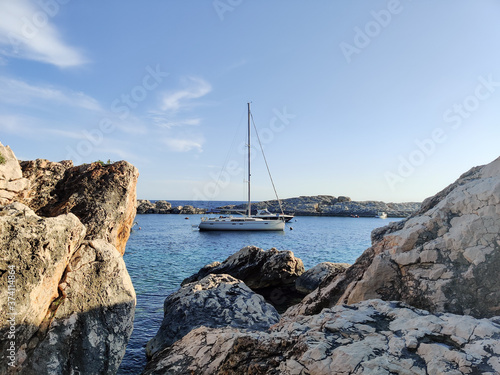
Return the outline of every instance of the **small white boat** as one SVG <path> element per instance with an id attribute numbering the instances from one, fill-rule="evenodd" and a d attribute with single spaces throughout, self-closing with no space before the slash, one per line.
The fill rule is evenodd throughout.
<path id="1" fill-rule="evenodd" d="M 251 172 L 250 174 L 251 148 L 250 142 L 251 128 L 250 124 L 251 120 L 250 103 L 248 103 L 248 132 L 247 136 L 248 142 L 247 146 L 248 150 L 248 200 L 246 214 L 239 217 L 228 216 L 210 217 L 202 217 L 201 221 L 197 228 L 201 231 L 284 231 L 285 227 L 285 218 L 275 217 L 271 219 L 251 216 Z"/>
<path id="2" fill-rule="evenodd" d="M 386 212 L 378 212 L 376 216 L 375 217 L 383 219 L 386 219 L 387 217 L 387 216 Z"/>
<path id="3" fill-rule="evenodd" d="M 258 218 L 270 220 L 275 220 L 282 219 L 286 222 L 288 222 L 295 217 L 293 216 L 295 215 L 279 214 L 274 214 L 269 211 L 266 209 L 262 209 L 258 210 L 256 215 L 252 215 L 253 218 Z"/>

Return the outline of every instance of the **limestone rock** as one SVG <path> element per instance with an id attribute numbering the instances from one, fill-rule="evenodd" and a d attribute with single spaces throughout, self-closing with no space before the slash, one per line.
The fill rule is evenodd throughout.
<path id="1" fill-rule="evenodd" d="M 367 299 L 401 300 L 416 307 L 435 312 L 447 312 L 472 315 L 476 317 L 491 317 L 497 315 L 500 308 L 500 236 L 500 157 L 488 165 L 474 168 L 460 177 L 457 181 L 433 197 L 426 200 L 417 214 L 407 220 L 376 231 L 372 234 L 373 244 L 346 272 L 336 278 L 327 286 L 307 296 L 301 304 L 290 309 L 287 314 L 315 314 L 323 308 L 342 303 L 352 304 Z"/>
<path id="2" fill-rule="evenodd" d="M 85 236 L 85 228 L 74 214 L 61 215 L 54 218 L 42 218 L 38 216 L 30 209 L 20 203 L 14 203 L 0 208 L 0 275 L 0 289 L 6 292 L 1 294 L 0 325 L 1 338 L 0 343 L 2 359 L 1 363 L 6 365 L 5 357 L 6 353 L 5 346 L 10 341 L 6 338 L 10 325 L 5 322 L 13 316 L 9 314 L 15 311 L 16 342 L 18 346 L 28 343 L 36 332 L 41 328 L 43 322 L 49 319 L 51 306 L 59 296 L 59 286 L 67 269 L 70 259 L 79 247 Z M 11 269 L 15 270 L 15 289 L 11 295 L 14 305 L 9 305 L 8 291 L 8 276 Z M 8 307 L 14 307 L 12 311 Z"/>
<path id="3" fill-rule="evenodd" d="M 0 166 L 0 205 L 5 205 L 13 202 L 18 194 L 22 193 L 29 185 L 29 181 L 23 177 L 22 172 L 16 157 L 9 146 L 3 146 L 0 142 L 0 154 L 4 161 Z"/>
<path id="4" fill-rule="evenodd" d="M 40 374 L 44 373 L 67 374 L 69 368 L 74 369 L 83 374 L 115 374 L 123 357 L 128 340 L 132 332 L 136 296 L 132 283 L 125 266 L 123 259 L 113 246 L 102 240 L 86 241 L 73 256 L 68 266 L 68 270 L 60 287 L 63 298 L 51 321 L 46 333 L 33 350 L 27 350 L 26 359 L 29 370 L 24 373 Z"/>
<path id="5" fill-rule="evenodd" d="M 195 328 L 202 326 L 214 328 L 221 327 L 230 327 L 261 331 L 267 330 L 271 325 L 277 323 L 279 319 L 279 315 L 273 307 L 265 302 L 263 297 L 253 292 L 241 281 L 229 275 L 219 274 L 221 275 L 210 275 L 197 282 L 184 285 L 181 289 L 169 296 L 164 302 L 164 317 L 161 327 L 155 337 L 148 342 L 146 349 L 148 356 L 152 356 L 162 349 L 171 345 Z"/>
<path id="6" fill-rule="evenodd" d="M 331 280 L 332 278 L 345 271 L 350 265 L 345 263 L 338 263 L 324 262 L 317 265 L 303 273 L 295 282 L 295 284 L 297 291 L 307 294 L 313 291 L 320 286 L 321 283 L 327 280 Z"/>
<path id="7" fill-rule="evenodd" d="M 38 161 L 23 164 L 23 173 L 32 183 L 31 189 L 34 196 L 25 198 L 27 203 L 35 209 L 37 213 L 43 216 L 55 216 L 72 211 L 87 228 L 87 239 L 104 239 L 116 247 L 119 252 L 123 255 L 136 212 L 136 186 L 138 175 L 137 169 L 129 163 L 123 161 L 104 166 L 98 163 L 69 168 L 68 164 Z"/>
<path id="8" fill-rule="evenodd" d="M 409 307 L 401 303 L 372 300 L 349 306 L 338 306 L 326 309 L 314 316 L 298 316 L 291 319 L 284 318 L 267 332 L 252 332 L 229 327 L 217 328 L 198 327 L 171 346 L 158 353 L 147 365 L 143 375 L 174 373 L 219 374 L 313 374 L 317 375 L 342 374 L 411 374 L 415 375 L 440 374 L 498 374 L 500 370 L 500 325 L 498 321 L 450 314 L 432 315 L 425 311 Z"/>
<path id="9" fill-rule="evenodd" d="M 202 279 L 208 274 L 229 274 L 245 282 L 246 285 L 252 289 L 258 289 L 267 287 L 278 286 L 285 284 L 293 284 L 297 278 L 304 272 L 303 261 L 295 257 L 291 251 L 280 251 L 274 248 L 265 251 L 255 246 L 247 246 L 229 257 L 225 261 L 218 265 L 210 267 L 205 266 L 196 274 L 191 276 L 183 281 L 182 285 Z"/>
<path id="10" fill-rule="evenodd" d="M 31 161 L 25 161 L 19 162 L 23 171 L 23 175 L 30 181 L 30 189 L 25 191 L 19 197 L 19 201 L 27 205 L 37 213 L 44 207 L 50 204 L 54 204 L 57 198 L 53 194 L 57 185 L 64 177 L 67 170 L 73 167 L 72 161 L 67 161 L 58 163 L 49 161 L 44 159 L 39 159 Z"/>

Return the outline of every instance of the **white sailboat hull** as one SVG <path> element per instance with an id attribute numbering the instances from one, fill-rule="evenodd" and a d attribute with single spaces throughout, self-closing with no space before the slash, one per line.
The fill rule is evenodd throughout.
<path id="1" fill-rule="evenodd" d="M 200 231 L 283 231 L 285 227 L 285 222 L 281 220 L 245 219 L 235 219 L 231 218 L 229 219 L 208 219 L 202 220 L 198 227 Z"/>

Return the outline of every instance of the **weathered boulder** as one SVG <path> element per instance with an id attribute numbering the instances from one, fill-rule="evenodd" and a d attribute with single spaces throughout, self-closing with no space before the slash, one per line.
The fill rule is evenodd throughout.
<path id="1" fill-rule="evenodd" d="M 154 213 L 155 205 L 148 200 L 138 200 L 137 203 L 137 214 L 141 214 Z"/>
<path id="2" fill-rule="evenodd" d="M 85 241 L 85 228 L 74 214 L 69 213 L 50 218 L 39 217 L 30 209 L 20 203 L 0 207 L 0 269 L 4 271 L 0 277 L 0 288 L 13 294 L 4 293 L 0 298 L 0 343 L 1 373 L 6 373 L 8 363 L 14 363 L 20 374 L 37 374 L 44 373 L 65 374 L 71 369 L 94 374 L 107 374 L 116 372 L 123 356 L 128 339 L 132 331 L 135 305 L 135 293 L 123 260 L 116 248 L 103 240 Z M 15 343 L 15 359 L 6 358 L 11 340 Z M 14 288 L 9 288 L 9 275 L 14 275 Z M 12 332 L 16 333 L 13 340 L 7 339 Z"/>
<path id="3" fill-rule="evenodd" d="M 53 194 L 57 185 L 65 176 L 67 170 L 73 167 L 72 161 L 53 162 L 43 159 L 37 159 L 30 161 L 24 161 L 20 162 L 23 174 L 30 183 L 30 188 L 19 195 L 18 200 L 28 206 L 36 212 L 49 205 L 54 203 L 57 198 Z"/>
<path id="4" fill-rule="evenodd" d="M 339 274 L 345 271 L 350 265 L 346 263 L 339 263 L 323 262 L 306 271 L 299 277 L 296 279 L 295 284 L 297 291 L 302 292 L 300 293 L 308 294 L 313 291 L 320 286 L 320 284 L 335 277 Z"/>
<path id="5" fill-rule="evenodd" d="M 15 326 L 15 342 L 16 352 L 22 346 L 28 346 L 37 331 L 45 329 L 41 326 L 51 318 L 51 313 L 56 307 L 53 302 L 58 300 L 60 293 L 59 286 L 67 269 L 70 260 L 81 244 L 85 235 L 85 228 L 74 214 L 61 215 L 54 218 L 42 218 L 36 215 L 31 209 L 20 203 L 15 203 L 5 206 L 0 206 L 0 287 L 3 292 L 0 296 L 0 351 L 1 363 L 3 367 L 0 373 L 4 373 L 8 362 L 6 358 L 7 346 L 11 340 L 6 339 Z M 9 274 L 13 276 L 10 279 L 15 281 L 9 285 Z M 18 353 L 19 360 L 25 357 Z"/>
<path id="6" fill-rule="evenodd" d="M 68 168 L 68 164 L 38 161 L 22 164 L 24 176 L 32 182 L 31 190 L 35 192 L 25 197 L 25 203 L 34 208 L 39 215 L 51 217 L 70 212 L 74 213 L 87 228 L 87 240 L 101 238 L 114 245 L 122 255 L 136 214 L 136 188 L 138 173 L 137 169 L 129 163 L 123 161 L 108 165 L 97 163 Z"/>
<path id="7" fill-rule="evenodd" d="M 43 373 L 66 374 L 70 367 L 83 374 L 115 374 L 123 357 L 127 343 L 132 332 L 136 295 L 122 257 L 112 245 L 101 239 L 92 241 L 86 241 L 73 256 L 65 274 L 59 285 L 62 300 L 44 331 L 37 334 L 35 340 L 39 340 L 35 348 L 26 350 L 26 365 L 29 369 L 25 373 L 39 374 Z"/>
<path id="8" fill-rule="evenodd" d="M 22 172 L 16 157 L 15 157 L 14 153 L 9 146 L 3 146 L 0 142 L 0 205 L 4 205 L 14 202 L 16 196 L 29 187 L 29 181 L 23 177 Z"/>
<path id="9" fill-rule="evenodd" d="M 155 207 L 158 212 L 156 213 L 165 213 L 169 211 L 172 207 L 171 203 L 167 202 L 163 200 L 160 200 L 155 202 Z"/>
<path id="10" fill-rule="evenodd" d="M 472 317 L 449 314 L 432 315 L 425 311 L 410 307 L 401 303 L 372 300 L 349 306 L 338 306 L 326 309 L 314 316 L 298 316 L 292 319 L 283 319 L 267 332 L 252 332 L 230 327 L 216 328 L 198 327 L 171 346 L 158 353 L 147 365 L 143 375 L 174 373 L 213 374 L 313 374 L 317 375 L 342 374 L 412 374 L 416 375 L 439 374 L 498 374 L 500 370 L 500 321 L 492 319 L 476 319 Z"/>
<path id="11" fill-rule="evenodd" d="M 305 294 L 296 291 L 295 281 L 304 271 L 304 266 L 302 260 L 294 256 L 293 252 L 289 251 L 279 251 L 273 248 L 266 251 L 254 246 L 247 246 L 229 257 L 222 263 L 215 262 L 205 266 L 197 273 L 185 279 L 181 284 L 184 285 L 201 279 L 210 274 L 229 274 L 241 280 L 255 292 L 261 295 L 280 312 L 284 312 L 287 308 L 299 302 Z"/>
<path id="12" fill-rule="evenodd" d="M 263 297 L 253 292 L 241 281 L 229 275 L 219 274 L 217 275 L 209 275 L 199 281 L 184 285 L 181 289 L 169 296 L 164 302 L 164 318 L 161 326 L 155 337 L 148 342 L 146 350 L 148 356 L 152 356 L 159 351 L 171 345 L 195 328 L 202 326 L 214 328 L 223 327 L 229 327 L 261 331 L 267 330 L 273 324 L 278 323 L 279 315 L 273 307 L 265 302 Z"/>
<path id="13" fill-rule="evenodd" d="M 497 315 L 500 310 L 500 224 L 500 157 L 488 165 L 474 168 L 460 177 L 457 181 L 435 196 L 424 201 L 418 214 L 402 222 L 374 231 L 372 238 L 373 244 L 346 272 L 338 276 L 327 286 L 308 295 L 301 304 L 291 308 L 286 314 L 316 314 L 323 308 L 343 303 L 351 304 L 368 299 L 400 300 L 416 307 L 435 312 L 447 312 L 472 315 L 476 317 L 491 317 Z"/>
<path id="14" fill-rule="evenodd" d="M 291 251 L 280 251 L 274 248 L 265 251 L 255 246 L 247 246 L 230 256 L 220 264 L 215 265 L 213 264 L 203 267 L 198 273 L 187 278 L 182 283 L 182 285 L 199 280 L 210 274 L 229 274 L 243 281 L 246 285 L 252 289 L 258 289 L 289 284 L 293 284 L 297 278 L 304 272 L 303 261 L 295 257 Z"/>

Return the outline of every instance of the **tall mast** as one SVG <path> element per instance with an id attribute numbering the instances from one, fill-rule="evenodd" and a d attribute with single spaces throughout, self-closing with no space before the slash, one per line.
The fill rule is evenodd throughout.
<path id="1" fill-rule="evenodd" d="M 251 127 L 250 120 L 251 122 L 250 116 L 251 118 L 250 107 L 250 103 L 251 102 L 247 103 L 248 107 L 248 207 L 248 215 L 250 218 L 251 214 L 251 174 L 250 170 L 251 162 L 250 158 L 251 158 Z"/>

